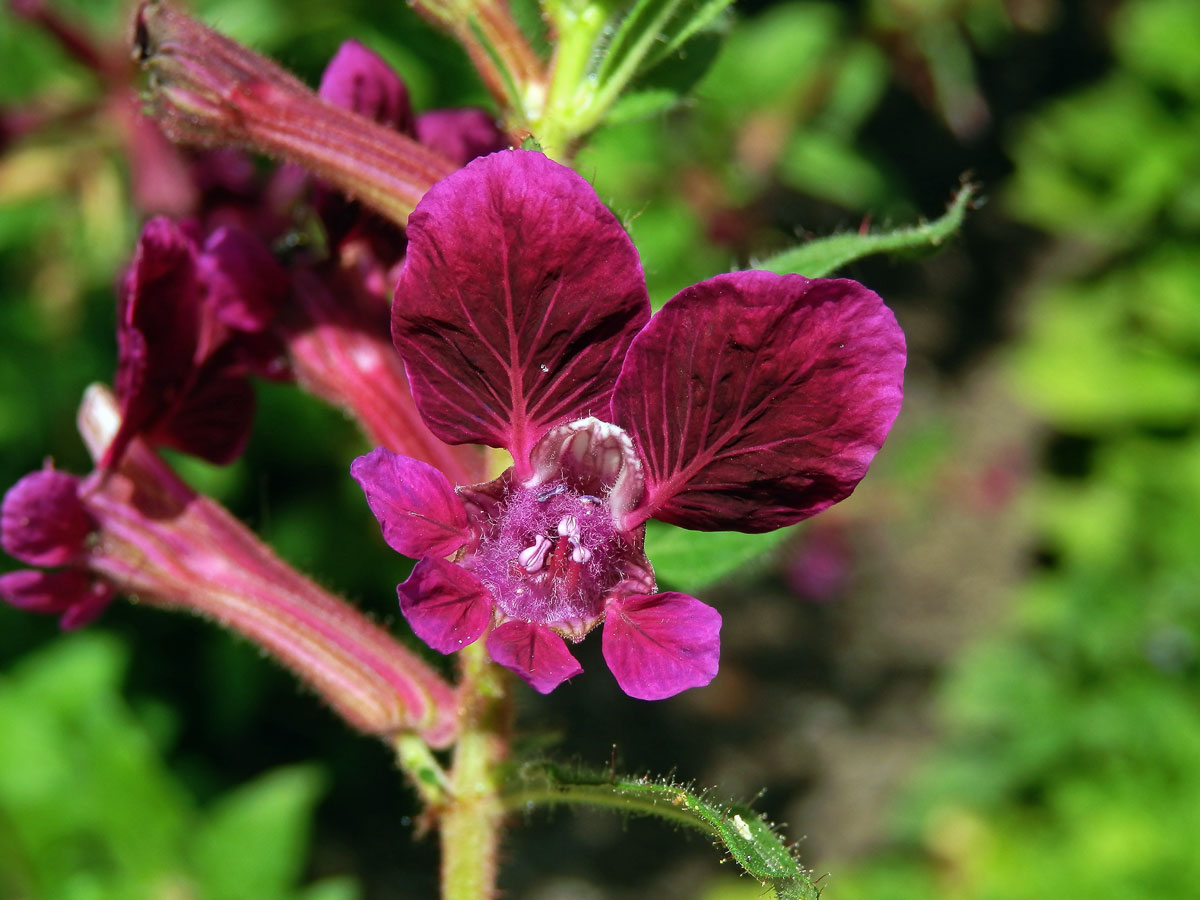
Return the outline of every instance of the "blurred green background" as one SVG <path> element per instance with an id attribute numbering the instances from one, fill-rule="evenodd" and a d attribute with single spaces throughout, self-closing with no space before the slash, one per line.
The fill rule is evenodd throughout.
<path id="1" fill-rule="evenodd" d="M 603 673 L 597 640 L 581 645 L 585 675 L 546 698 L 521 695 L 522 721 L 536 740 L 599 766 L 615 751 L 623 769 L 676 774 L 748 798 L 786 826 L 832 900 L 1200 897 L 1200 118 L 1200 4 L 1192 0 L 819 0 L 741 4 L 725 37 L 691 44 L 692 96 L 665 109 L 680 69 L 650 75 L 581 153 L 576 166 L 631 227 L 658 304 L 682 286 L 816 235 L 937 216 L 966 172 L 988 198 L 953 242 L 928 259 L 863 261 L 847 270 L 891 302 L 911 342 L 906 408 L 871 474 L 851 500 L 801 527 L 771 554 L 700 592 L 726 613 L 722 673 L 711 687 L 654 705 L 626 699 Z M 54 623 L 0 607 L 0 898 L 433 898 L 436 848 L 413 835 L 415 806 L 381 747 L 356 737 L 254 650 L 196 621 L 120 603 L 84 635 L 59 637 Z M 113 284 L 138 231 L 114 123 L 92 107 L 104 87 L 37 28 L 0 12 L 0 142 L 0 484 L 8 485 L 51 455 L 64 469 L 87 470 L 72 413 L 85 384 L 113 373 Z M 224 471 L 179 460 L 188 477 L 248 521 L 294 563 L 396 627 L 394 588 L 406 564 L 386 548 L 345 470 L 365 445 L 348 421 L 288 387 L 260 385 L 260 417 L 248 456 Z M 719 866 L 708 844 L 643 821 L 563 813 L 514 822 L 502 882 L 509 897 L 754 899 L 763 889 Z M 341 40 L 353 35 L 382 53 L 407 79 L 417 108 L 485 102 L 461 53 L 399 3 L 230 0 L 195 4 L 204 19 L 278 58 L 313 83 Z M 55 0 L 72 21 L 117 47 L 128 15 L 117 3 Z M 687 562 L 662 558 L 662 579 L 686 588 Z M 48 120 L 27 136 L 13 133 L 30 114 Z"/>

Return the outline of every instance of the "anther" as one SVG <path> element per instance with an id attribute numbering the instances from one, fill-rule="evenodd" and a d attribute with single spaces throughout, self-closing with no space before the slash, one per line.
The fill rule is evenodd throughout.
<path id="1" fill-rule="evenodd" d="M 533 545 L 521 551 L 518 557 L 518 562 L 525 571 L 531 574 L 538 572 L 543 568 L 547 554 L 553 545 L 551 540 L 543 534 L 535 536 Z"/>
<path id="2" fill-rule="evenodd" d="M 563 493 L 568 489 L 565 483 L 560 483 L 535 497 L 538 502 L 545 502 L 550 499 Z"/>
<path id="3" fill-rule="evenodd" d="M 558 525 L 558 535 L 567 539 L 571 547 L 570 559 L 576 563 L 584 563 L 590 560 L 592 555 L 591 551 L 581 545 L 581 539 L 582 533 L 577 518 L 572 515 L 563 516 Z"/>

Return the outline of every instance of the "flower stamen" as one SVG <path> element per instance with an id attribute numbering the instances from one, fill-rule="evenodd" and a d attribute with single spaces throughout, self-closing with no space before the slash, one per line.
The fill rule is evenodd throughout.
<path id="1" fill-rule="evenodd" d="M 518 562 L 523 569 L 530 574 L 540 572 L 545 564 L 546 557 L 554 542 L 544 535 L 539 534 L 535 536 L 533 545 L 521 551 L 518 557 Z"/>

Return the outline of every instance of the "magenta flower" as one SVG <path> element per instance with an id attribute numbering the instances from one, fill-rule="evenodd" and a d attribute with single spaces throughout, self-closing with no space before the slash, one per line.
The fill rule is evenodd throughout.
<path id="1" fill-rule="evenodd" d="M 720 615 L 705 603 L 678 592 L 659 592 L 642 545 L 649 518 L 699 530 L 769 531 L 799 521 L 848 496 L 862 477 L 900 409 L 905 352 L 902 332 L 878 296 L 855 282 L 746 271 L 719 276 L 681 291 L 652 318 L 637 251 L 617 220 L 580 176 L 536 153 L 509 150 L 476 161 L 430 189 L 410 218 L 408 251 L 393 305 L 393 338 L 407 368 L 417 406 L 432 432 L 448 443 L 479 443 L 510 450 L 514 465 L 493 482 L 455 488 L 435 467 L 379 448 L 351 466 L 391 547 L 418 560 L 410 578 L 398 587 L 401 609 L 418 636 L 445 654 L 485 637 L 490 656 L 545 693 L 582 670 L 563 640 L 577 641 L 602 623 L 603 656 L 623 691 L 640 699 L 660 699 L 709 682 L 718 671 Z"/>
<path id="2" fill-rule="evenodd" d="M 216 463 L 226 463 L 239 456 L 249 436 L 254 410 L 254 395 L 247 376 L 252 373 L 275 375 L 283 373 L 283 347 L 265 331 L 286 294 L 286 278 L 266 247 L 253 234 L 235 227 L 220 227 L 201 242 L 193 229 L 160 217 L 146 223 L 122 288 L 118 312 L 118 364 L 115 385 L 122 412 L 122 425 L 103 462 L 105 469 L 114 467 L 133 438 L 140 435 L 153 444 L 169 446 Z"/>

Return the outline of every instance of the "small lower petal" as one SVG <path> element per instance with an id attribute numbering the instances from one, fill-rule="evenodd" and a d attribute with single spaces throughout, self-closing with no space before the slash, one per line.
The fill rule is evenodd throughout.
<path id="1" fill-rule="evenodd" d="M 717 674 L 719 663 L 719 633 L 722 621 L 718 611 L 696 599 L 682 593 L 668 592 L 651 595 L 634 595 L 610 600 L 603 629 L 602 644 L 604 658 L 622 690 L 631 697 L 646 700 L 664 699 L 689 688 L 707 685 Z"/>
<path id="2" fill-rule="evenodd" d="M 583 671 L 582 667 L 569 651 L 563 638 L 549 628 L 524 621 L 512 620 L 497 627 L 488 635 L 487 648 L 493 660 L 513 671 L 540 693 L 547 694 L 563 682 Z"/>
<path id="3" fill-rule="evenodd" d="M 82 628 L 89 624 L 99 617 L 110 604 L 115 594 L 114 589 L 109 585 L 98 581 L 91 584 L 87 593 L 83 598 L 69 607 L 60 618 L 59 624 L 62 629 L 67 631 Z"/>
<path id="4" fill-rule="evenodd" d="M 87 600 L 91 592 L 91 579 L 86 572 L 74 568 L 57 571 L 19 570 L 0 575 L 0 598 L 13 607 L 28 612 L 40 614 L 58 614 L 66 612 L 73 606 Z"/>
<path id="5" fill-rule="evenodd" d="M 445 654 L 459 650 L 477 640 L 490 623 L 492 614 L 492 598 L 484 585 L 462 567 L 435 557 L 425 557 L 417 563 L 408 579 L 397 587 L 401 610 L 415 633 L 432 648 Z"/>

